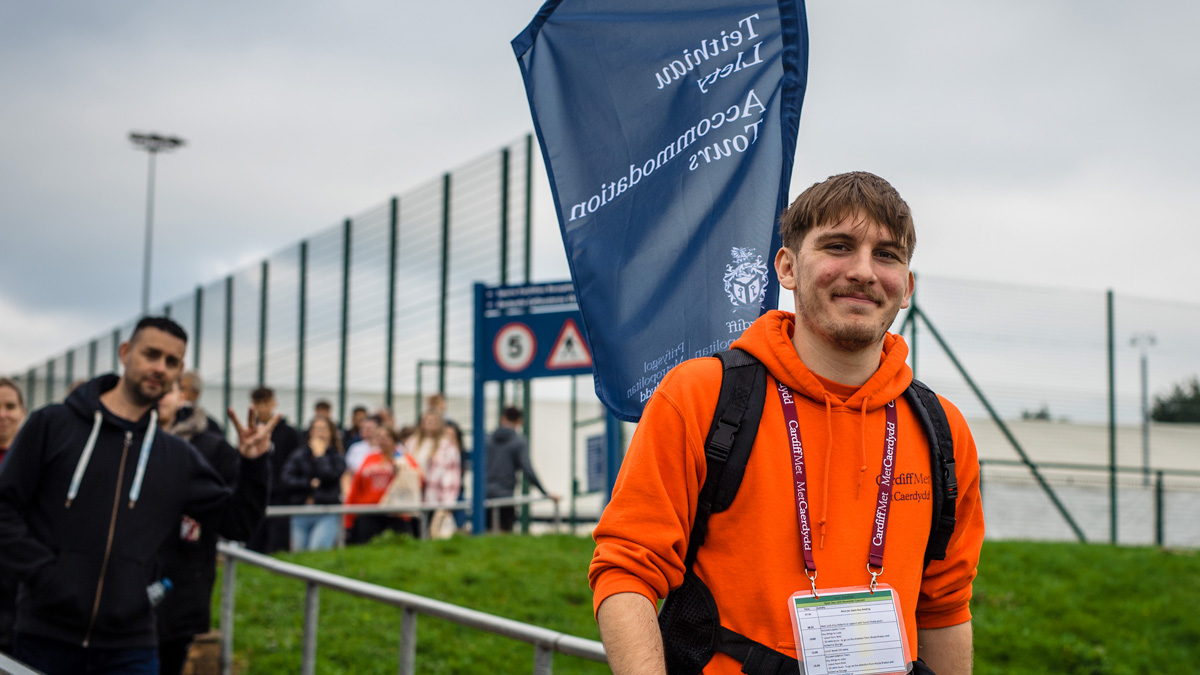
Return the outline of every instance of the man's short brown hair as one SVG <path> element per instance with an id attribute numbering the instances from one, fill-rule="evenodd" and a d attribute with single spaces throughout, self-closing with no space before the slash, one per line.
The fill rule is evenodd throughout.
<path id="1" fill-rule="evenodd" d="M 885 180 L 869 172 L 851 172 L 833 176 L 808 188 L 798 196 L 781 216 L 780 231 L 783 245 L 793 251 L 798 250 L 807 234 L 817 227 L 837 224 L 846 217 L 861 213 L 879 223 L 894 239 L 902 244 L 910 261 L 916 245 L 916 236 L 911 211 L 896 189 Z"/>

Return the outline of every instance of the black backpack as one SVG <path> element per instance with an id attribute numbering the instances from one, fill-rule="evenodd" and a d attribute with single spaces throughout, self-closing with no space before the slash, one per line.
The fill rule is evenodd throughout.
<path id="1" fill-rule="evenodd" d="M 698 499 L 696 516 L 689 539 L 683 583 L 666 597 L 658 616 L 669 675 L 697 675 L 717 651 L 728 654 L 743 664 L 743 672 L 753 675 L 795 674 L 798 661 L 720 625 L 716 602 L 706 585 L 692 570 L 696 555 L 706 536 L 709 515 L 729 509 L 740 487 L 756 436 L 766 397 L 766 368 L 754 357 L 738 348 L 714 354 L 723 362 L 723 378 L 714 416 L 705 444 L 707 475 Z M 923 562 L 945 559 L 946 548 L 954 528 L 957 487 L 951 431 L 943 409 L 934 392 L 915 378 L 904 394 L 930 440 L 933 517 Z"/>

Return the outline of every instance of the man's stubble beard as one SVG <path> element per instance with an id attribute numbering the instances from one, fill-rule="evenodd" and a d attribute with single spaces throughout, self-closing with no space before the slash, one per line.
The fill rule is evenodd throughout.
<path id="1" fill-rule="evenodd" d="M 880 343 L 886 334 L 898 311 L 889 318 L 885 325 L 875 326 L 850 323 L 840 323 L 830 322 L 832 325 L 821 325 L 815 322 L 806 309 L 802 298 L 799 293 L 796 299 L 796 315 L 814 334 L 825 337 L 831 344 L 839 349 L 850 352 L 858 352 L 876 345 Z"/>
<path id="2" fill-rule="evenodd" d="M 164 383 L 161 388 L 161 391 L 156 397 L 145 393 L 140 382 L 136 383 L 126 378 L 126 392 L 130 399 L 139 407 L 156 406 L 159 401 L 166 393 L 168 389 L 168 384 Z"/>

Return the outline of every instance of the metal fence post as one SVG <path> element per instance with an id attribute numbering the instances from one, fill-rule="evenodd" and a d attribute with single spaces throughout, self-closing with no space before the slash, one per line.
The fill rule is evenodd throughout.
<path id="1" fill-rule="evenodd" d="M 398 675 L 415 675 L 416 637 L 418 613 L 412 609 L 405 607 L 402 611 Z"/>
<path id="2" fill-rule="evenodd" d="M 225 421 L 224 428 L 227 434 L 229 426 L 229 417 L 228 410 L 232 404 L 232 356 L 233 334 L 233 275 L 228 275 L 225 280 L 225 311 L 223 401 L 224 417 Z"/>
<path id="3" fill-rule="evenodd" d="M 345 411 L 347 395 L 346 389 L 348 346 L 349 312 L 350 276 L 352 220 L 348 218 L 344 220 L 343 229 L 342 291 L 341 302 L 339 377 L 338 402 L 338 425 L 343 428 L 347 425 Z"/>
<path id="4" fill-rule="evenodd" d="M 1156 545 L 1160 547 L 1164 545 L 1164 472 L 1160 470 L 1156 472 L 1155 489 L 1155 537 Z"/>
<path id="5" fill-rule="evenodd" d="M 551 675 L 553 670 L 553 653 L 551 649 L 541 644 L 535 645 L 534 666 L 534 675 Z"/>
<path id="6" fill-rule="evenodd" d="M 307 240 L 301 240 L 299 248 L 299 262 L 298 266 L 299 286 L 298 290 L 297 353 L 297 387 L 296 391 L 297 405 L 297 421 L 303 420 L 304 404 L 306 335 L 307 282 L 308 244 Z"/>
<path id="7" fill-rule="evenodd" d="M 74 367 L 74 361 L 75 349 L 70 349 L 65 356 L 64 389 L 64 396 L 70 393 L 70 388 L 75 378 Z"/>
<path id="8" fill-rule="evenodd" d="M 195 290 L 194 309 L 194 322 L 192 346 L 193 352 L 193 362 L 192 369 L 198 372 L 200 367 L 200 358 L 202 331 L 203 305 L 204 292 L 203 287 L 198 285 Z"/>
<path id="9" fill-rule="evenodd" d="M 1118 519 L 1116 453 L 1116 416 L 1115 383 L 1115 344 L 1113 298 L 1113 292 L 1110 288 L 1106 294 L 1107 340 L 1108 394 L 1109 467 L 1110 479 L 1110 539 L 1112 544 L 1116 544 L 1118 539 Z"/>
<path id="10" fill-rule="evenodd" d="M 55 359 L 49 359 L 46 363 L 46 399 L 48 405 L 54 402 L 55 390 Z"/>
<path id="11" fill-rule="evenodd" d="M 571 397 L 570 401 L 571 437 L 569 445 L 570 456 L 569 469 L 571 480 L 571 491 L 569 507 L 569 520 L 570 534 L 574 535 L 576 530 L 576 501 L 579 490 L 577 468 L 577 459 L 578 413 L 577 408 L 578 376 L 571 376 Z"/>
<path id="12" fill-rule="evenodd" d="M 320 587 L 314 582 L 307 582 L 303 631 L 303 636 L 301 672 L 304 675 L 315 675 L 317 640 L 319 617 L 319 597 Z"/>
<path id="13" fill-rule="evenodd" d="M 26 390 L 27 408 L 32 409 L 36 407 L 35 401 L 37 387 L 36 386 L 36 369 L 32 368 L 27 372 L 26 381 Z"/>
<path id="14" fill-rule="evenodd" d="M 446 376 L 447 340 L 450 250 L 451 202 L 451 173 L 445 173 L 443 177 L 442 246 L 441 265 L 439 345 L 438 391 L 444 393 L 446 389 L 445 374 Z"/>
<path id="15" fill-rule="evenodd" d="M 97 341 L 96 339 L 92 339 L 88 345 L 88 378 L 89 380 L 95 377 L 96 373 Z"/>
<path id="16" fill-rule="evenodd" d="M 509 201 L 510 179 L 510 149 L 506 147 L 501 150 L 500 183 L 500 268 L 499 280 L 501 285 L 507 285 L 508 279 L 509 245 Z"/>
<path id="17" fill-rule="evenodd" d="M 398 253 L 399 221 L 399 198 L 394 196 L 390 203 L 389 228 L 388 288 L 387 297 L 386 359 L 385 374 L 385 404 L 389 411 L 394 412 L 394 363 L 396 284 Z"/>
<path id="18" fill-rule="evenodd" d="M 119 356 L 119 348 L 121 340 L 120 328 L 115 328 L 112 333 L 112 341 L 111 364 L 112 372 L 117 373 L 119 372 L 120 361 Z"/>
<path id="19" fill-rule="evenodd" d="M 258 356 L 258 367 L 257 380 L 259 388 L 265 386 L 268 305 L 269 262 L 265 258 L 261 264 L 261 273 L 259 327 Z M 297 418 L 297 424 L 301 424 L 301 418 Z"/>
<path id="20" fill-rule="evenodd" d="M 235 612 L 236 579 L 237 561 L 233 557 L 226 556 L 222 585 L 222 597 L 220 609 L 221 649 L 221 675 L 232 675 L 233 657 L 233 644 Z"/>
<path id="21" fill-rule="evenodd" d="M 499 257 L 499 284 L 508 285 L 509 250 L 510 228 L 510 179 L 511 149 L 506 146 L 501 150 L 500 161 L 500 178 L 499 239 L 500 246 Z M 498 421 L 505 407 L 506 398 L 505 391 L 507 382 L 503 381 L 498 382 L 498 403 L 497 407 Z"/>

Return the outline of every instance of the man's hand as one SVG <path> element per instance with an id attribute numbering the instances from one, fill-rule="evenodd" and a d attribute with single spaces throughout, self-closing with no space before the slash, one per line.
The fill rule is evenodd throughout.
<path id="1" fill-rule="evenodd" d="M 261 457 L 270 450 L 271 434 L 282 418 L 281 414 L 277 413 L 265 424 L 259 421 L 253 408 L 249 409 L 247 418 L 248 426 L 244 428 L 232 407 L 228 411 L 229 417 L 237 432 L 238 438 L 237 448 L 242 457 L 252 460 Z"/>

